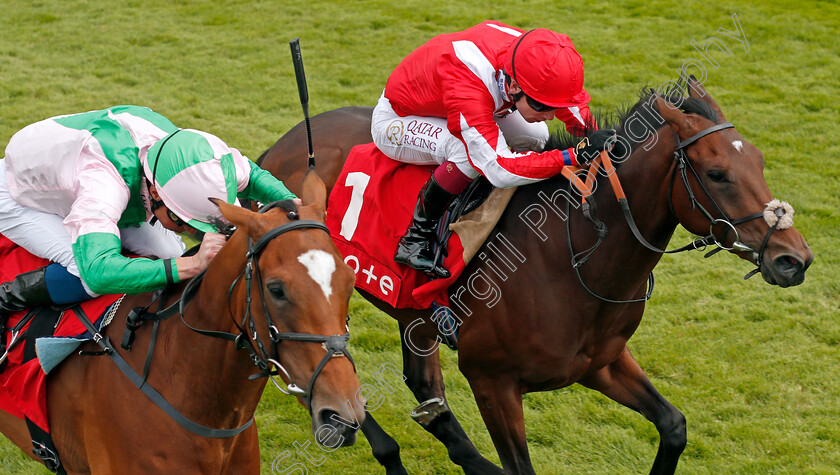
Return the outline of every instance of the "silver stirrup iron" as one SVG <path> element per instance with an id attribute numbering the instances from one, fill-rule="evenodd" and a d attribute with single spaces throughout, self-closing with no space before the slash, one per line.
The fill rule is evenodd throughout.
<path id="1" fill-rule="evenodd" d="M 450 412 L 450 410 L 444 398 L 440 397 L 436 397 L 423 402 L 410 412 L 410 416 L 424 428 L 428 427 L 431 423 L 441 415 Z"/>

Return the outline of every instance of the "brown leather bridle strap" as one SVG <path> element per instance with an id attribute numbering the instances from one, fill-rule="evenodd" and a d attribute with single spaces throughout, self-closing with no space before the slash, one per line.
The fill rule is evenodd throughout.
<path id="1" fill-rule="evenodd" d="M 712 227 L 718 223 L 727 224 L 722 239 L 718 240 L 710 228 L 710 235 L 696 239 L 687 245 L 673 250 L 661 249 L 648 242 L 641 233 L 636 224 L 616 170 L 606 150 L 590 163 L 583 181 L 578 175 L 581 169 L 571 166 L 564 167 L 561 172 L 578 191 L 581 195 L 583 215 L 592 222 L 598 235 L 598 240 L 595 245 L 584 251 L 577 253 L 572 249 L 570 224 L 567 219 L 567 236 L 572 265 L 580 282 L 587 292 L 599 299 L 611 303 L 639 303 L 648 300 L 652 293 L 654 280 L 652 272 L 649 278 L 649 289 L 645 296 L 639 299 L 625 300 L 615 300 L 603 297 L 590 290 L 582 280 L 579 269 L 600 245 L 607 235 L 606 225 L 590 214 L 590 206 L 587 200 L 595 192 L 595 181 L 600 168 L 608 178 L 619 205 L 630 229 L 637 241 L 650 251 L 665 254 L 676 253 L 691 250 L 703 250 L 707 245 L 715 244 L 722 248 L 729 228 L 736 232 L 736 241 L 733 247 L 740 251 L 752 250 L 738 241 L 736 225 L 761 217 L 763 212 L 756 213 L 734 220 L 730 219 L 705 187 L 685 154 L 684 149 L 701 138 L 718 131 L 735 127 L 729 121 L 706 128 L 681 142 L 677 136 L 674 154 L 676 163 L 671 176 L 668 195 L 669 205 L 672 215 L 676 216 L 672 205 L 673 183 L 678 170 L 692 204 L 692 209 L 699 209 L 710 222 Z M 686 168 L 690 169 L 697 182 L 722 218 L 716 218 L 701 205 L 695 196 L 689 183 Z M 759 268 L 748 274 L 745 278 L 749 278 L 760 270 L 764 251 L 771 235 L 776 230 L 774 225 L 766 235 L 758 251 L 756 259 Z M 713 254 L 716 250 L 707 254 L 706 258 Z"/>

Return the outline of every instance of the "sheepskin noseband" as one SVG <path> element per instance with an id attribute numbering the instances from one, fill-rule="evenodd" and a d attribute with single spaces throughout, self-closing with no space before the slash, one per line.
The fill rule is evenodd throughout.
<path id="1" fill-rule="evenodd" d="M 775 226 L 777 230 L 782 230 L 790 228 L 793 226 L 793 220 L 794 208 L 787 202 L 781 201 L 777 199 L 774 199 L 767 203 L 763 215 L 765 221 L 771 228 Z"/>

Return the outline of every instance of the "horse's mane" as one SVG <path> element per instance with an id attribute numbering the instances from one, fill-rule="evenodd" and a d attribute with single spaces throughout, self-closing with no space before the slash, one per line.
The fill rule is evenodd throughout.
<path id="1" fill-rule="evenodd" d="M 637 140 L 629 136 L 628 131 L 624 129 L 627 121 L 632 118 L 651 125 L 657 129 L 664 125 L 664 120 L 658 112 L 652 102 L 655 98 L 656 92 L 652 87 L 643 87 L 639 93 L 639 100 L 633 105 L 629 107 L 622 105 L 613 113 L 606 113 L 600 109 L 592 112 L 599 129 L 616 129 L 618 136 L 626 138 L 626 143 L 632 143 L 634 148 L 639 144 Z M 671 89 L 660 95 L 668 102 L 677 106 L 685 113 L 697 114 L 710 120 L 714 123 L 718 123 L 718 115 L 709 105 L 699 99 L 685 96 L 682 91 L 683 85 Z M 564 128 L 551 132 L 549 139 L 544 150 L 565 149 L 573 147 L 582 139 L 568 133 Z M 596 130 L 589 129 L 584 132 L 588 136 Z M 624 155 L 623 151 L 618 151 L 617 155 Z"/>

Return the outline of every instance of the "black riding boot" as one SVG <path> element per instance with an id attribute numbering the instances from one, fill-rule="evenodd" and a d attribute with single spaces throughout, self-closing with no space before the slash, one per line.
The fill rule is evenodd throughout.
<path id="1" fill-rule="evenodd" d="M 395 262 L 407 265 L 422 272 L 442 278 L 448 278 L 451 273 L 441 265 L 434 266 L 434 255 L 431 244 L 435 237 L 437 224 L 440 218 L 456 196 L 439 187 L 433 175 L 420 191 L 412 222 L 404 235 L 401 239 L 394 257 Z"/>
<path id="2" fill-rule="evenodd" d="M 47 288 L 45 277 L 46 268 L 42 268 L 17 275 L 13 280 L 0 284 L 0 325 L 5 326 L 5 322 L 9 315 L 14 312 L 48 304 L 52 304 Z"/>

